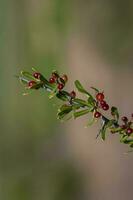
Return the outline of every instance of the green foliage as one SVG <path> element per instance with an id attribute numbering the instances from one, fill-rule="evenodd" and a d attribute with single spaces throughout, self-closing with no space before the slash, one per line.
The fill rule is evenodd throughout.
<path id="1" fill-rule="evenodd" d="M 71 105 L 67 105 L 66 104 L 62 105 L 59 109 L 57 114 L 58 118 L 58 119 L 62 119 L 69 113 L 73 110 Z"/>
<path id="2" fill-rule="evenodd" d="M 78 80 L 76 80 L 75 83 L 75 85 L 79 92 L 80 92 L 87 95 L 89 97 L 93 100 L 94 100 L 94 99 L 90 93 L 84 89 L 84 88 Z"/>
<path id="3" fill-rule="evenodd" d="M 117 121 L 119 120 L 119 116 L 118 109 L 116 107 L 112 107 L 111 109 L 111 113 L 114 117 L 115 119 L 116 117 Z"/>
<path id="4" fill-rule="evenodd" d="M 82 85 L 78 80 L 75 81 L 75 85 L 78 91 L 79 92 L 85 95 L 85 99 L 78 98 L 76 97 L 76 93 L 74 91 L 70 93 L 63 89 L 58 88 L 59 84 L 62 84 L 63 88 L 65 87 L 67 81 L 65 80 L 64 82 L 63 76 L 60 76 L 60 74 L 56 71 L 52 71 L 52 75 L 55 80 L 53 83 L 50 83 L 43 75 L 39 73 L 40 77 L 39 79 L 35 78 L 34 74 L 25 71 L 21 71 L 21 75 L 20 76 L 16 76 L 20 81 L 20 82 L 24 84 L 25 88 L 29 90 L 34 89 L 44 89 L 49 92 L 49 98 L 57 97 L 60 101 L 63 101 L 63 103 L 58 110 L 57 114 L 57 118 L 61 120 L 68 119 L 72 117 L 75 119 L 90 113 L 92 115 L 91 120 L 87 123 L 87 127 L 91 125 L 95 122 L 99 120 L 101 120 L 101 127 L 96 139 L 100 134 L 103 141 L 104 140 L 106 139 L 107 132 L 111 132 L 112 134 L 116 134 L 116 133 L 120 135 L 120 142 L 126 144 L 128 144 L 132 149 L 133 147 L 133 123 L 132 118 L 129 122 L 128 120 L 122 127 L 119 123 L 119 113 L 117 108 L 113 106 L 110 110 L 110 113 L 112 117 L 111 119 L 107 118 L 103 113 L 102 115 L 102 107 L 101 100 L 98 100 L 96 97 L 97 94 L 100 93 L 98 89 L 94 87 L 90 87 L 95 91 L 95 95 L 90 94 Z M 97 117 L 96 112 L 100 112 L 99 119 L 97 119 Z M 33 85 L 28 84 L 30 81 L 34 83 Z M 31 69 L 36 72 L 35 68 Z M 104 100 L 103 103 L 107 103 Z M 67 76 L 65 75 L 64 75 L 65 78 Z"/>

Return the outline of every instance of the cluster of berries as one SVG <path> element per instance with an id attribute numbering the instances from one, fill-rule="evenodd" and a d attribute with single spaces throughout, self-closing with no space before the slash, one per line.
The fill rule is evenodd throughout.
<path id="1" fill-rule="evenodd" d="M 41 74 L 39 72 L 35 72 L 33 75 L 33 77 L 39 80 L 40 80 Z M 28 87 L 31 88 L 37 83 L 33 80 L 32 80 L 28 82 Z"/>
<path id="2" fill-rule="evenodd" d="M 64 87 L 66 83 L 68 80 L 68 78 L 66 74 L 64 74 L 64 75 L 60 77 L 56 72 L 53 72 L 50 78 L 49 79 L 49 83 L 52 84 L 57 84 L 57 87 L 60 92 Z M 33 77 L 38 80 L 40 80 L 41 77 L 41 73 L 37 72 L 35 72 L 34 74 L 33 72 Z M 36 81 L 32 80 L 28 82 L 28 87 L 31 88 L 36 84 Z M 73 99 L 76 97 L 76 93 L 75 91 L 71 91 L 69 94 L 72 100 Z"/>
<path id="3" fill-rule="evenodd" d="M 49 79 L 49 83 L 54 84 L 56 83 L 57 85 L 58 90 L 61 91 L 64 87 L 66 83 L 68 80 L 67 74 L 66 76 L 64 73 L 64 75 L 60 77 L 56 72 L 53 72 L 50 78 Z"/>
<path id="4" fill-rule="evenodd" d="M 133 129 L 131 127 L 132 121 L 131 121 L 125 116 L 124 116 L 120 119 L 123 121 L 123 125 L 122 123 L 121 128 L 125 131 L 127 135 L 131 135 L 133 133 Z M 133 119 L 133 115 L 132 113 L 132 117 Z"/>
<path id="5" fill-rule="evenodd" d="M 104 99 L 105 97 L 103 93 L 98 92 L 96 95 L 96 104 L 98 108 L 101 108 L 105 111 L 109 110 L 109 106 Z M 94 114 L 94 117 L 97 118 L 101 117 L 102 114 L 99 112 L 97 110 Z"/>
<path id="6" fill-rule="evenodd" d="M 64 87 L 67 81 L 68 81 L 68 77 L 65 73 L 64 75 L 60 77 L 56 72 L 53 72 L 50 78 L 49 79 L 49 83 L 54 84 L 56 83 L 57 85 L 58 90 L 61 91 Z M 72 99 L 73 99 L 77 96 L 76 95 L 75 91 L 70 92 L 69 94 L 71 98 Z"/>
<path id="7" fill-rule="evenodd" d="M 49 83 L 54 84 L 56 83 L 59 91 L 60 91 L 64 88 L 65 84 L 68 80 L 68 79 L 67 75 L 64 75 L 61 77 L 55 72 L 54 71 L 49 79 Z M 41 76 L 41 75 L 39 72 L 35 72 L 33 75 L 33 77 L 39 80 L 40 80 Z M 31 88 L 36 84 L 36 81 L 32 80 L 28 82 L 28 87 Z"/>

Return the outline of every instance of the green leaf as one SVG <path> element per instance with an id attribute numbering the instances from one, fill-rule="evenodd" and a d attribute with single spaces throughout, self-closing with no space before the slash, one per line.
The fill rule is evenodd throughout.
<path id="1" fill-rule="evenodd" d="M 112 129 L 114 131 L 115 130 L 114 134 L 115 132 L 119 132 L 120 131 L 120 127 L 118 130 L 118 125 L 116 121 L 117 120 L 108 120 L 106 117 L 102 116 L 102 118 L 103 124 L 101 129 L 100 132 L 102 139 L 105 140 L 106 132 L 109 127 L 111 131 Z"/>
<path id="2" fill-rule="evenodd" d="M 55 96 L 57 92 L 56 89 L 52 91 L 51 91 L 49 95 L 48 94 L 49 99 L 51 99 Z"/>
<path id="3" fill-rule="evenodd" d="M 36 81 L 36 77 L 35 79 L 34 76 L 30 73 L 25 71 L 21 71 L 22 76 L 26 77 L 27 79 Z"/>
<path id="4" fill-rule="evenodd" d="M 74 105 L 75 104 L 79 104 L 82 108 L 82 106 L 85 107 L 86 106 L 93 109 L 93 106 L 84 100 L 76 98 L 73 100 Z"/>
<path id="5" fill-rule="evenodd" d="M 96 93 L 99 93 L 99 90 L 97 88 L 93 87 L 90 87 L 94 90 L 95 90 Z"/>
<path id="6" fill-rule="evenodd" d="M 133 138 L 126 135 L 122 135 L 121 139 L 120 140 L 121 143 L 133 145 Z"/>
<path id="7" fill-rule="evenodd" d="M 101 134 L 102 139 L 105 140 L 106 130 L 106 128 L 104 126 L 101 130 L 100 128 L 100 133 L 98 134 Z"/>
<path id="8" fill-rule="evenodd" d="M 32 67 L 32 71 L 37 72 L 39 71 L 34 67 Z"/>
<path id="9" fill-rule="evenodd" d="M 90 126 L 94 124 L 96 120 L 93 116 L 92 119 L 87 123 L 86 127 Z"/>
<path id="10" fill-rule="evenodd" d="M 89 97 L 88 100 L 87 100 L 89 105 L 94 107 L 95 105 L 95 100 Z"/>
<path id="11" fill-rule="evenodd" d="M 54 84 L 49 83 L 46 78 L 41 75 L 40 79 L 43 84 L 45 89 L 49 91 L 50 91 L 54 90 L 56 85 Z"/>
<path id="12" fill-rule="evenodd" d="M 73 114 L 75 119 L 86 114 L 90 112 L 90 110 L 88 109 L 84 109 L 86 110 L 77 111 L 79 112 L 74 112 L 74 114 Z"/>
<path id="13" fill-rule="evenodd" d="M 66 115 L 72 111 L 72 106 L 68 105 L 64 104 L 66 105 L 62 105 L 59 110 L 57 114 L 58 118 L 59 119 L 63 119 Z"/>
<path id="14" fill-rule="evenodd" d="M 76 80 L 75 83 L 75 85 L 79 92 L 83 93 L 90 97 L 90 98 L 94 99 L 91 94 L 87 92 L 78 80 Z"/>
<path id="15" fill-rule="evenodd" d="M 101 134 L 102 139 L 105 140 L 106 132 L 108 128 L 112 126 L 113 122 L 112 121 L 107 119 L 106 117 L 102 116 L 102 118 L 103 124 L 101 129 L 100 130 L 99 134 Z"/>
<path id="16" fill-rule="evenodd" d="M 70 100 L 70 96 L 69 93 L 63 90 L 61 91 L 60 91 L 56 94 L 57 95 L 55 96 L 61 100 L 65 101 L 69 101 Z"/>
<path id="17" fill-rule="evenodd" d="M 116 107 L 112 107 L 111 109 L 111 113 L 117 120 L 118 121 L 119 120 L 119 116 L 118 109 Z"/>

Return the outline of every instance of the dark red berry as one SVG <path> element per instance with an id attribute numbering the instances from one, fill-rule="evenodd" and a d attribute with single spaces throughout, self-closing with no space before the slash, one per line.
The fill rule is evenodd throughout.
<path id="1" fill-rule="evenodd" d="M 131 115 L 132 119 L 133 117 L 133 112 Z"/>
<path id="2" fill-rule="evenodd" d="M 63 89 L 64 85 L 61 83 L 58 84 L 58 89 L 61 90 Z"/>
<path id="3" fill-rule="evenodd" d="M 62 78 L 65 83 L 69 80 L 68 79 L 67 75 L 64 74 L 61 78 Z"/>
<path id="4" fill-rule="evenodd" d="M 104 94 L 102 93 L 98 93 L 96 96 L 97 101 L 102 101 L 104 98 Z"/>
<path id="5" fill-rule="evenodd" d="M 127 135 L 129 135 L 133 133 L 133 129 L 132 128 L 128 128 L 126 131 Z"/>
<path id="6" fill-rule="evenodd" d="M 102 100 L 101 102 L 100 100 L 100 105 L 103 106 L 107 104 L 106 101 Z"/>
<path id="7" fill-rule="evenodd" d="M 127 122 L 128 120 L 129 119 L 125 116 L 124 116 L 120 119 L 124 122 Z"/>
<path id="8" fill-rule="evenodd" d="M 29 87 L 33 87 L 36 83 L 35 81 L 29 81 L 28 85 Z"/>
<path id="9" fill-rule="evenodd" d="M 97 111 L 94 113 L 94 117 L 97 118 L 101 117 L 101 113 Z"/>
<path id="10" fill-rule="evenodd" d="M 76 93 L 77 92 L 73 91 L 70 93 L 70 97 L 74 99 L 76 97 Z"/>
<path id="11" fill-rule="evenodd" d="M 102 109 L 106 111 L 109 109 L 109 105 L 107 104 L 106 104 L 102 106 Z"/>
<path id="12" fill-rule="evenodd" d="M 54 77 L 52 77 L 49 79 L 49 83 L 53 84 L 54 82 L 55 84 L 55 80 L 56 81 Z"/>
<path id="13" fill-rule="evenodd" d="M 41 75 L 40 73 L 36 72 L 32 75 L 37 79 L 40 79 Z"/>

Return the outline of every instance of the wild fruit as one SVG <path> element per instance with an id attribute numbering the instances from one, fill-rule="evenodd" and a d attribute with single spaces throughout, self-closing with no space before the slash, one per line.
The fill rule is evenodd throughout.
<path id="1" fill-rule="evenodd" d="M 53 77 L 52 76 L 49 80 L 49 84 L 50 83 L 52 84 L 56 82 L 55 78 Z"/>
<path id="2" fill-rule="evenodd" d="M 37 83 L 34 81 L 29 81 L 28 85 L 30 88 L 32 87 Z"/>
<path id="3" fill-rule="evenodd" d="M 128 128 L 126 131 L 127 135 L 129 135 L 133 133 L 133 129 L 132 128 Z"/>
<path id="4" fill-rule="evenodd" d="M 124 116 L 120 119 L 124 122 L 127 122 L 128 120 L 129 119 L 125 116 Z"/>
<path id="5" fill-rule="evenodd" d="M 106 111 L 109 110 L 109 106 L 110 105 L 106 104 L 102 106 L 102 109 Z"/>
<path id="6" fill-rule="evenodd" d="M 73 100 L 76 96 L 76 93 L 77 92 L 73 91 L 70 93 L 70 96 Z"/>
<path id="7" fill-rule="evenodd" d="M 35 72 L 33 75 L 36 79 L 40 79 L 41 75 L 39 72 Z"/>
<path id="8" fill-rule="evenodd" d="M 97 118 L 101 117 L 101 113 L 97 111 L 94 113 L 94 117 Z"/>
<path id="9" fill-rule="evenodd" d="M 61 90 L 63 89 L 64 85 L 61 83 L 58 84 L 58 89 Z"/>
<path id="10" fill-rule="evenodd" d="M 104 94 L 102 93 L 98 93 L 96 96 L 97 101 L 101 101 L 100 102 L 104 99 Z"/>

